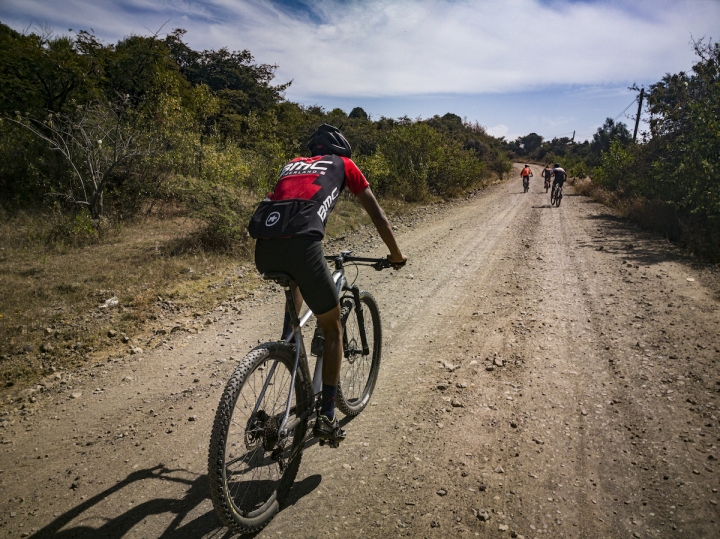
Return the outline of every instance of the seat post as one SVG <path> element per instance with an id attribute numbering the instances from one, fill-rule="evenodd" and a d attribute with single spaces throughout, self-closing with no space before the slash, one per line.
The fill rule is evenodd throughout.
<path id="1" fill-rule="evenodd" d="M 289 285 L 285 287 L 286 303 L 286 312 L 288 312 L 290 316 L 290 321 L 293 328 L 296 334 L 298 333 L 300 322 L 291 289 Z"/>

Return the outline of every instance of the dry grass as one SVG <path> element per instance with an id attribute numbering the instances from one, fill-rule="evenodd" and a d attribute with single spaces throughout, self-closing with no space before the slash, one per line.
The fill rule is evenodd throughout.
<path id="1" fill-rule="evenodd" d="M 232 278 L 239 274 L 250 275 L 248 260 L 237 260 L 224 255 L 206 252 L 192 242 L 197 224 L 181 217 L 146 219 L 127 225 L 95 244 L 77 247 L 32 241 L 33 218 L 23 217 L 1 224 L 0 279 L 0 380 L 7 385 L 31 379 L 53 366 L 66 367 L 87 361 L 99 352 L 128 347 L 120 342 L 123 332 L 131 337 L 139 333 L 151 331 L 165 324 L 168 318 L 207 311 L 238 287 L 239 280 Z M 98 307 L 113 296 L 119 299 L 119 307 L 104 309 Z M 107 336 L 111 329 L 119 333 L 113 340 Z"/>

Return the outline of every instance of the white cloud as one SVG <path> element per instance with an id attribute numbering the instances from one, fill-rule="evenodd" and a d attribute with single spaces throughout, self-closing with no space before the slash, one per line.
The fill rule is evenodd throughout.
<path id="1" fill-rule="evenodd" d="M 0 18 L 17 28 L 30 22 L 55 24 L 56 28 L 92 28 L 110 42 L 130 33 L 144 33 L 144 28 L 155 31 L 169 18 L 167 29 L 180 25 L 188 30 L 187 40 L 194 47 L 250 49 L 258 61 L 278 64 L 277 81 L 294 80 L 288 96 L 297 100 L 312 96 L 391 96 L 454 93 L 468 94 L 516 91 L 564 85 L 598 86 L 657 80 L 665 73 L 690 68 L 693 57 L 689 39 L 710 36 L 720 18 L 720 3 L 700 0 L 570 3 L 561 0 L 548 4 L 533 0 L 372 0 L 345 2 L 323 0 L 304 11 L 290 11 L 264 0 L 208 0 L 204 2 L 159 0 L 66 0 L 58 3 L 39 0 L 4 0 Z"/>
<path id="2" fill-rule="evenodd" d="M 499 124 L 492 127 L 487 128 L 486 131 L 489 135 L 496 137 L 501 137 L 506 136 L 509 130 L 507 126 L 503 124 Z"/>

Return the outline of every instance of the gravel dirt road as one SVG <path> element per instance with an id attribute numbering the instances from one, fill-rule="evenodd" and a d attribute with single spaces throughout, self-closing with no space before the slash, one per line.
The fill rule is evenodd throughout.
<path id="1" fill-rule="evenodd" d="M 699 264 L 658 238 L 638 231 L 605 208 L 567 189 L 560 208 L 551 208 L 536 168 L 530 191 L 524 195 L 519 177 L 494 186 L 466 201 L 432 206 L 417 216 L 397 221 L 399 241 L 412 262 L 400 272 L 362 270 L 358 281 L 378 299 L 384 324 L 383 364 L 371 405 L 345 427 L 349 436 L 338 450 L 309 445 L 285 507 L 258 537 L 316 538 L 461 537 L 569 537 L 584 538 L 669 537 L 711 538 L 720 536 L 718 393 L 720 389 L 720 308 L 716 270 Z M 218 319 L 197 334 L 175 331 L 157 348 L 47 379 L 35 395 L 0 417 L 0 536 L 50 538 L 229 537 L 209 503 L 206 468 L 209 433 L 220 393 L 236 362 L 255 344 L 279 333 L 282 293 L 277 287 L 264 285 L 235 309 L 212 313 Z M 369 256 L 384 254 L 376 235 L 366 230 L 330 244 L 330 250 L 348 246 Z"/>

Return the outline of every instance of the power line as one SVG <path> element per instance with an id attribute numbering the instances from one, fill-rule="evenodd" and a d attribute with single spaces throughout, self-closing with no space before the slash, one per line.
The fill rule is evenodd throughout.
<path id="1" fill-rule="evenodd" d="M 637 102 L 637 98 L 634 98 L 633 101 L 628 104 L 612 121 L 614 122 L 624 114 L 631 106 Z M 581 135 L 577 137 L 580 140 L 586 140 L 595 134 L 596 133 L 592 133 L 585 135 Z"/>
<path id="2" fill-rule="evenodd" d="M 627 106 L 623 109 L 623 111 L 614 118 L 613 121 L 614 122 L 626 112 L 633 104 L 637 102 L 637 100 L 635 97 L 632 102 Z"/>

